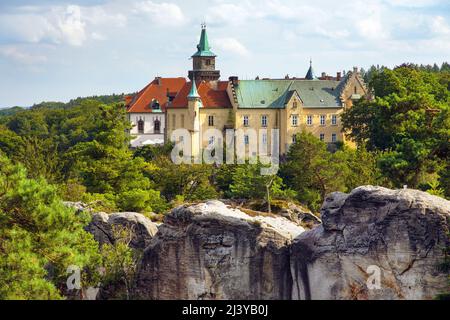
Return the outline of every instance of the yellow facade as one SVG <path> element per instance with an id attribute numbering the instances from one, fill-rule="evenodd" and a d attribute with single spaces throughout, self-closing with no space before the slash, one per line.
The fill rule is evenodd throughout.
<path id="1" fill-rule="evenodd" d="M 195 144 L 204 148 L 208 145 L 208 137 L 206 133 L 208 129 L 215 128 L 224 133 L 224 129 L 229 128 L 245 130 L 252 129 L 258 133 L 258 138 L 262 139 L 259 135 L 260 130 L 267 130 L 265 137 L 269 146 L 273 143 L 271 142 L 271 129 L 279 129 L 279 154 L 285 154 L 290 146 L 294 141 L 294 136 L 303 131 L 309 132 L 326 143 L 342 142 L 351 146 L 355 145 L 350 141 L 346 141 L 342 128 L 341 115 L 346 108 L 350 108 L 353 104 L 353 100 L 357 99 L 368 94 L 364 83 L 357 73 L 353 73 L 347 79 L 340 97 L 341 101 L 340 106 L 332 107 L 322 107 L 304 106 L 300 96 L 294 94 L 283 108 L 247 108 L 238 106 L 234 98 L 231 80 L 227 91 L 231 102 L 231 108 L 208 108 L 201 105 L 197 113 L 193 109 L 193 102 L 189 100 L 189 106 L 185 108 L 167 108 L 167 128 L 168 140 L 173 129 L 185 128 L 194 133 L 193 123 L 198 120 L 199 134 L 191 136 L 198 140 Z M 252 139 L 251 143 L 256 143 Z M 212 122 L 209 117 L 213 118 Z"/>

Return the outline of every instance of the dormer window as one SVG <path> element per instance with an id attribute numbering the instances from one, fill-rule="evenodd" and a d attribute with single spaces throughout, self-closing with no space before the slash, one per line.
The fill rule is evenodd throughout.
<path id="1" fill-rule="evenodd" d="M 152 109 L 155 110 L 160 110 L 160 105 L 158 100 L 154 100 L 152 104 Z"/>

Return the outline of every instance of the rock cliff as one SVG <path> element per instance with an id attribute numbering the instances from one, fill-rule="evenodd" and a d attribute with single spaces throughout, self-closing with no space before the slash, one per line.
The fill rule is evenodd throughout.
<path id="1" fill-rule="evenodd" d="M 98 241 L 110 241 L 110 229 L 112 224 L 119 223 L 136 229 L 131 247 L 145 250 L 139 267 L 135 291 L 138 299 L 431 299 L 437 294 L 448 290 L 448 275 L 437 267 L 444 259 L 443 249 L 449 246 L 450 201 L 415 190 L 392 190 L 380 187 L 364 186 L 353 190 L 350 194 L 332 193 L 326 199 L 321 210 L 322 224 L 309 231 L 283 217 L 261 216 L 250 216 L 219 201 L 209 201 L 201 204 L 180 206 L 167 215 L 163 224 L 157 229 L 155 225 L 139 214 L 95 214 L 89 230 L 93 233 Z"/>
<path id="2" fill-rule="evenodd" d="M 241 211 L 229 208 L 220 201 L 209 201 L 198 205 L 177 207 L 167 216 L 164 223 L 145 251 L 137 283 L 137 290 L 139 298 L 158 299 L 289 299 L 292 291 L 292 281 L 289 269 L 289 243 L 297 236 L 304 231 L 302 227 L 296 225 L 282 217 L 251 217 Z"/>
<path id="3" fill-rule="evenodd" d="M 291 248 L 291 270 L 293 277 L 293 299 L 431 299 L 438 293 L 448 289 L 447 274 L 440 272 L 437 266 L 444 260 L 443 249 L 449 245 L 448 233 L 449 229 L 450 202 L 423 192 L 412 190 L 393 190 L 377 187 L 365 186 L 353 190 L 350 194 L 332 193 L 326 199 L 321 210 L 322 225 L 299 236 L 294 242 Z"/>

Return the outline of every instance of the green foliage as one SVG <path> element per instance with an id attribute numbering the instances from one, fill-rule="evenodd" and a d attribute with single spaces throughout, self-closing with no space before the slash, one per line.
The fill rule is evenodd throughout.
<path id="1" fill-rule="evenodd" d="M 448 75 L 434 71 L 424 71 L 425 68 L 413 65 L 403 65 L 392 70 L 385 68 L 373 70 L 370 77 L 370 86 L 374 90 L 376 97 L 373 101 L 363 100 L 358 102 L 351 108 L 347 109 L 342 116 L 343 126 L 349 137 L 359 145 L 364 145 L 369 151 L 382 151 L 378 163 L 383 175 L 396 187 L 406 185 L 416 188 L 433 183 L 439 178 L 438 174 L 449 160 L 450 132 L 450 94 L 448 88 Z M 441 185 L 444 189 L 448 188 L 445 182 Z"/>
<path id="2" fill-rule="evenodd" d="M 142 253 L 136 250 L 131 249 L 128 245 L 132 242 L 133 231 L 124 227 L 118 226 L 114 226 L 112 230 L 112 234 L 115 240 L 114 244 L 103 244 L 100 249 L 102 260 L 103 274 L 101 278 L 102 287 L 114 286 L 115 298 L 129 300 L 132 294 L 133 284 L 137 269 L 137 263 Z M 122 290 L 118 289 L 120 286 Z"/>
<path id="3" fill-rule="evenodd" d="M 285 183 L 297 193 L 297 199 L 301 202 L 309 206 L 310 209 L 317 211 L 327 194 L 334 191 L 348 192 L 357 186 L 371 184 L 375 185 L 381 182 L 381 175 L 377 167 L 378 154 L 367 152 L 363 147 L 356 150 L 344 147 L 334 153 L 327 152 L 327 144 L 314 137 L 311 133 L 303 132 L 297 135 L 297 142 L 291 146 L 288 152 L 286 162 L 281 166 L 280 175 Z"/>
<path id="4" fill-rule="evenodd" d="M 153 163 L 153 166 L 149 166 L 147 172 L 148 177 L 153 181 L 156 188 L 161 191 L 161 195 L 168 201 L 174 200 L 181 195 L 185 201 L 205 200 L 217 198 L 218 193 L 212 183 L 213 166 L 202 164 L 182 164 L 178 165 L 173 163 L 169 157 L 158 157 Z"/>
<path id="5" fill-rule="evenodd" d="M 295 197 L 295 192 L 287 188 L 283 183 L 282 179 L 275 175 L 262 175 L 261 172 L 263 165 L 259 164 L 247 164 L 237 165 L 232 173 L 230 186 L 228 195 L 232 198 L 255 199 L 267 199 L 267 189 L 269 189 L 269 194 L 271 199 L 289 199 Z"/>
<path id="6" fill-rule="evenodd" d="M 48 184 L 42 179 L 35 180 L 26 178 L 26 172 L 22 166 L 13 165 L 6 157 L 0 156 L 0 299 L 57 299 L 62 297 L 61 292 L 64 288 L 67 276 L 66 271 L 68 266 L 75 265 L 92 271 L 82 281 L 83 285 L 88 285 L 94 281 L 95 269 L 100 260 L 97 251 L 97 244 L 91 235 L 84 231 L 83 227 L 89 222 L 89 216 L 81 213 L 76 215 L 73 210 L 65 207 L 57 195 L 56 188 Z"/>
<path id="7" fill-rule="evenodd" d="M 134 157 L 141 157 L 145 159 L 145 161 L 152 161 L 161 156 L 170 157 L 171 152 L 175 144 L 171 143 L 167 143 L 163 145 L 148 145 L 138 148 L 134 151 Z"/>

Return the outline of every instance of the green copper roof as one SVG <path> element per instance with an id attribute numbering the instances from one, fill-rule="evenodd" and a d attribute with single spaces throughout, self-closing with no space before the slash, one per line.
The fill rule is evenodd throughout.
<path id="1" fill-rule="evenodd" d="M 197 46 L 197 52 L 191 57 L 197 57 L 201 56 L 208 57 L 215 57 L 216 55 L 212 52 L 209 50 L 211 49 L 209 44 L 208 37 L 206 31 L 206 26 L 202 24 L 202 28 L 200 40 L 199 44 Z"/>
<path id="2" fill-rule="evenodd" d="M 188 99 L 193 98 L 200 98 L 200 97 L 197 90 L 196 86 L 195 81 L 193 81 L 191 87 L 190 91 L 187 97 Z"/>
<path id="3" fill-rule="evenodd" d="M 241 80 L 236 88 L 236 92 L 239 108 L 284 108 L 285 105 L 296 91 L 303 103 L 304 107 L 315 107 L 319 108 L 326 107 L 341 107 L 340 95 L 345 81 L 321 80 L 312 81 L 306 80 Z"/>

